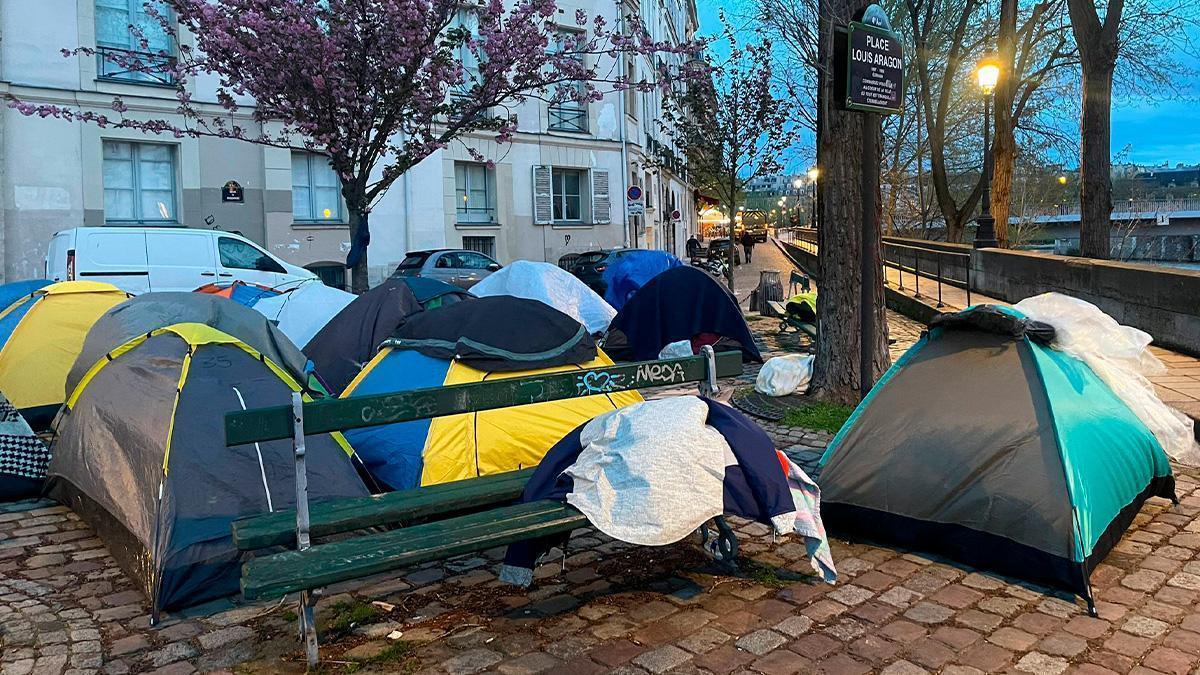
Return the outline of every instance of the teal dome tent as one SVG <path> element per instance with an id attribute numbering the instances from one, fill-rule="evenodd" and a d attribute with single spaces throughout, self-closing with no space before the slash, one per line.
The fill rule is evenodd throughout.
<path id="1" fill-rule="evenodd" d="M 1049 346 L 1053 328 L 1027 319 L 1012 308 L 983 305 L 935 320 L 927 334 L 891 367 L 834 438 L 821 459 L 822 514 L 828 528 L 841 533 L 940 554 L 966 564 L 1066 590 L 1082 596 L 1094 613 L 1089 574 L 1117 543 L 1145 501 L 1152 496 L 1175 499 L 1173 475 L 1164 450 L 1154 435 L 1086 364 Z"/>

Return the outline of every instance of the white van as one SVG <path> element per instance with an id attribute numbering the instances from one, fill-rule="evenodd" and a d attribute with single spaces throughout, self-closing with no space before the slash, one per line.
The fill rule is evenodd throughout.
<path id="1" fill-rule="evenodd" d="M 49 245 L 46 261 L 46 277 L 54 281 L 81 280 L 108 282 L 128 292 L 136 294 L 152 291 L 190 291 L 209 283 L 239 280 L 271 287 L 317 277 L 314 273 L 283 261 L 241 236 L 221 231 L 168 227 L 111 227 L 78 227 L 55 233 Z"/>

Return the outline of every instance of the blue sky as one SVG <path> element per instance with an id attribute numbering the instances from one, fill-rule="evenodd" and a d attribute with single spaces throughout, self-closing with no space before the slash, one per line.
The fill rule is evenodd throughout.
<path id="1" fill-rule="evenodd" d="M 1133 101 L 1117 101 L 1112 114 L 1112 150 L 1114 155 L 1129 147 L 1127 161 L 1143 164 L 1157 164 L 1165 161 L 1173 165 L 1177 163 L 1194 164 L 1200 163 L 1200 100 L 1176 100 L 1157 103 L 1140 103 Z M 720 29 L 719 12 L 721 8 L 733 14 L 742 3 L 738 0 L 697 0 L 701 33 L 705 35 L 713 34 Z M 1200 94 L 1200 81 L 1192 88 Z M 803 164 L 803 160 L 795 160 L 792 164 Z M 812 140 L 810 136 L 806 141 L 811 148 Z M 788 167 L 799 171 L 804 167 Z M 1076 122 L 1065 121 L 1072 126 Z M 1200 64 L 1194 64 L 1199 71 Z"/>

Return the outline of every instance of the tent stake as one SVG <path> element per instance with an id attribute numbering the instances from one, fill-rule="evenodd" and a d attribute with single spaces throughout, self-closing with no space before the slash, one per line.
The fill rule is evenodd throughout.
<path id="1" fill-rule="evenodd" d="M 295 466 L 296 502 L 296 530 L 297 550 L 304 551 L 311 547 L 308 493 L 305 457 L 306 451 L 304 429 L 303 399 L 300 392 L 292 392 L 294 462 Z M 300 636 L 305 644 L 306 655 L 309 669 L 315 668 L 319 659 L 319 652 L 314 613 L 316 594 L 313 590 L 305 590 L 300 593 L 298 617 Z"/>

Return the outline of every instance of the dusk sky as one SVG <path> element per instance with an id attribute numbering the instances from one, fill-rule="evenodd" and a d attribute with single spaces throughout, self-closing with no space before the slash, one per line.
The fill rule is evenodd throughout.
<path id="1" fill-rule="evenodd" d="M 1177 100 L 1157 103 L 1138 103 L 1130 101 L 1118 101 L 1112 116 L 1112 150 L 1115 156 L 1128 146 L 1130 151 L 1126 160 L 1142 164 L 1157 164 L 1162 162 L 1192 164 L 1200 163 L 1200 100 Z M 735 12 L 742 3 L 737 0 L 697 0 L 701 33 L 708 36 L 720 29 L 719 10 L 724 7 L 727 12 Z M 804 161 L 798 158 L 788 170 L 801 170 Z M 812 139 L 810 135 L 805 142 L 811 147 Z M 1200 94 L 1199 83 L 1194 93 Z M 811 148 L 802 154 L 811 155 Z"/>

